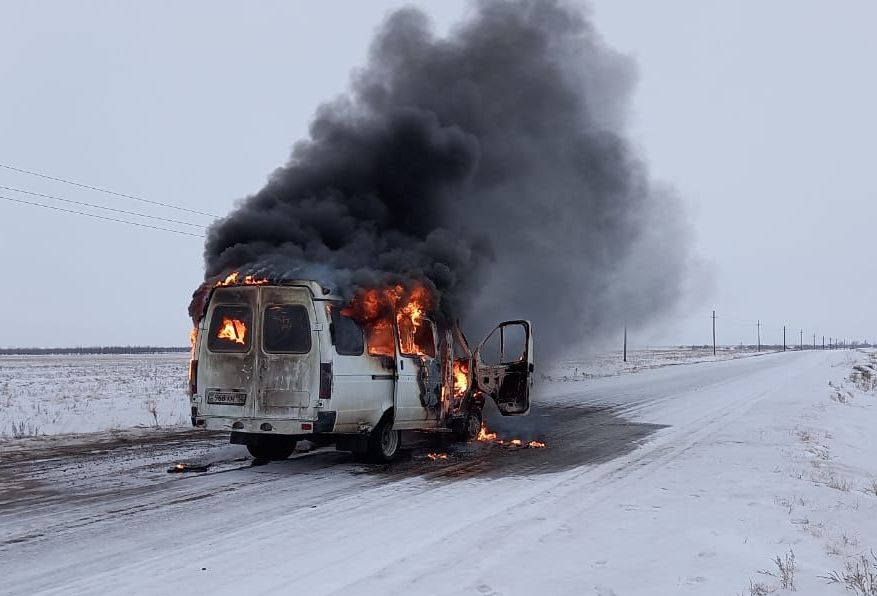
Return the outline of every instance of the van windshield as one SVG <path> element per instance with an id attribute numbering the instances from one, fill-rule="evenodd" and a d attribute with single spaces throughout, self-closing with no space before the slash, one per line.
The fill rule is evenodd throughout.
<path id="1" fill-rule="evenodd" d="M 213 352 L 237 352 L 241 353 L 249 351 L 252 332 L 252 312 L 248 306 L 225 305 L 219 305 L 214 308 L 209 329 L 208 349 Z"/>

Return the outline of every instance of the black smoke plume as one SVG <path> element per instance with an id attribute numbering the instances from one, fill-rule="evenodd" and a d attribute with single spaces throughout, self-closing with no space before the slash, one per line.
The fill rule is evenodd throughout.
<path id="1" fill-rule="evenodd" d="M 289 163 L 275 171 L 265 186 L 210 229 L 205 251 L 207 279 L 236 269 L 259 276 L 316 279 L 348 296 L 358 288 L 421 281 L 432 290 L 441 313 L 479 331 L 501 318 L 531 318 L 540 342 L 540 352 L 617 329 L 622 318 L 634 325 L 647 322 L 676 302 L 687 259 L 684 225 L 673 194 L 656 187 L 623 132 L 627 98 L 635 78 L 631 61 L 606 47 L 584 14 L 559 2 L 480 0 L 470 5 L 469 16 L 444 37 L 434 35 L 428 17 L 414 8 L 392 13 L 377 32 L 364 67 L 354 73 L 349 93 L 319 108 L 310 127 L 310 137 L 295 144 Z"/>

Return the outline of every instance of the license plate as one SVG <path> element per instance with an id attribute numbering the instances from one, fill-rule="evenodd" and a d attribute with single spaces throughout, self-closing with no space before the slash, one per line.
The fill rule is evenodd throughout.
<path id="1" fill-rule="evenodd" d="M 242 392 L 232 392 L 208 391 L 207 396 L 207 404 L 230 405 L 242 406 L 246 403 L 247 394 Z"/>

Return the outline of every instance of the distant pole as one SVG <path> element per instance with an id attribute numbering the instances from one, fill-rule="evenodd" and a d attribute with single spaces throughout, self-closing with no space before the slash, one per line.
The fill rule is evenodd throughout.
<path id="1" fill-rule="evenodd" d="M 715 326 L 716 314 L 714 309 L 712 312 L 712 331 L 713 347 L 713 351 L 714 357 L 716 354 L 716 331 Z"/>
<path id="2" fill-rule="evenodd" d="M 815 351 L 816 347 L 816 335 L 814 332 L 813 337 L 813 348 Z"/>
<path id="3" fill-rule="evenodd" d="M 783 329 L 783 352 L 787 351 L 786 350 L 786 327 L 784 324 Z"/>
<path id="4" fill-rule="evenodd" d="M 624 325 L 624 329 L 623 352 L 623 360 L 626 364 L 627 360 L 627 324 L 625 319 Z"/>
<path id="5" fill-rule="evenodd" d="M 822 339 L 822 350 L 825 350 L 825 337 L 823 334 Z"/>
<path id="6" fill-rule="evenodd" d="M 803 350 L 803 331 L 801 328 L 800 333 L 800 337 L 799 350 Z"/>
<path id="7" fill-rule="evenodd" d="M 760 320 L 758 320 L 757 323 L 757 351 L 759 352 L 761 351 L 760 332 Z"/>

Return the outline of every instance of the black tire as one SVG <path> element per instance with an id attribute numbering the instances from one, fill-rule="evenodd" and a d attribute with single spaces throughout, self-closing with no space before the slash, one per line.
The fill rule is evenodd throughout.
<path id="1" fill-rule="evenodd" d="M 285 460 L 291 456 L 295 449 L 298 441 L 294 439 L 285 439 L 278 437 L 271 437 L 270 440 L 265 440 L 252 444 L 247 444 L 247 449 L 252 457 L 256 459 L 276 461 Z M 263 437 L 265 439 L 269 437 Z"/>
<path id="2" fill-rule="evenodd" d="M 482 422 L 482 413 L 480 408 L 470 408 L 464 418 L 454 431 L 455 438 L 459 441 L 466 442 L 475 440 L 479 434 Z"/>
<path id="3" fill-rule="evenodd" d="M 317 447 L 325 447 L 330 445 L 336 442 L 336 438 L 328 435 L 312 435 L 314 436 L 309 436 L 307 440 L 314 444 Z"/>
<path id="4" fill-rule="evenodd" d="M 369 436 L 367 454 L 369 461 L 376 463 L 389 463 L 398 455 L 401 445 L 401 432 L 392 428 L 392 418 L 386 417 L 378 424 Z"/>

